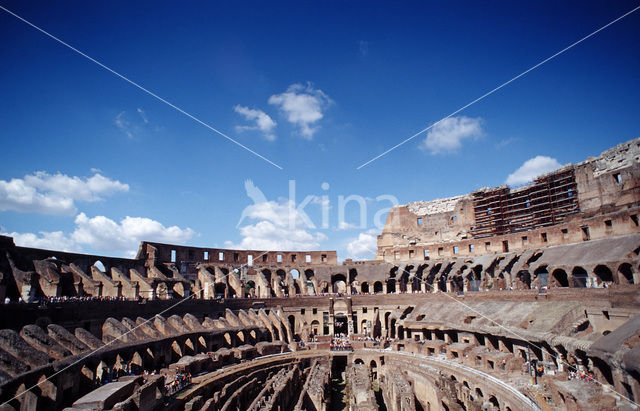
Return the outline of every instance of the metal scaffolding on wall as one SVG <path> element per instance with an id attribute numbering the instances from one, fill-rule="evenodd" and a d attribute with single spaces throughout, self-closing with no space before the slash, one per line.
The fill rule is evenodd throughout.
<path id="1" fill-rule="evenodd" d="M 474 238 L 482 238 L 526 231 L 542 227 L 555 225 L 563 222 L 566 216 L 579 212 L 579 207 L 574 169 L 571 167 L 536 179 L 534 183 L 524 187 L 512 190 L 505 186 L 487 190 L 473 192 L 474 210 L 476 224 L 472 233 Z"/>

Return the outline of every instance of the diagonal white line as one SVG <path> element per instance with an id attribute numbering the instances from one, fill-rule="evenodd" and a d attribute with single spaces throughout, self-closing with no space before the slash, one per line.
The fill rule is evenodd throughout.
<path id="1" fill-rule="evenodd" d="M 83 356 L 79 359 L 49 376 L 36 384 L 22 391 L 10 399 L 0 404 L 0 408 L 17 398 L 39 386 L 72 367 L 83 361 L 97 352 L 120 340 L 125 336 L 153 320 L 158 315 L 162 315 L 186 301 L 196 296 L 196 295 L 205 288 L 203 286 L 195 291 L 189 296 L 184 298 L 150 318 L 128 331 L 120 335 L 120 336 Z M 225 278 L 235 271 L 231 271 L 223 276 L 221 278 Z M 257 256 L 256 259 L 268 253 L 266 250 L 265 252 Z M 242 264 L 239 269 L 241 269 L 249 264 Z"/>
<path id="2" fill-rule="evenodd" d="M 480 101 L 509 84 L 551 60 L 591 37 L 615 23 L 629 15 L 640 9 L 640 5 L 630 11 L 603 26 L 591 33 L 554 54 L 500 85 L 453 112 L 445 117 L 416 133 L 399 143 L 357 167 L 356 169 L 359 170 L 369 164 L 408 142 L 418 136 L 429 130 L 441 122 L 453 116 L 474 104 Z"/>
<path id="3" fill-rule="evenodd" d="M 108 71 L 146 93 L 207 128 L 223 137 L 265 161 L 281 170 L 284 168 L 282 167 L 267 158 L 215 128 L 177 106 L 140 85 L 102 63 L 70 45 L 62 40 L 11 11 L 0 5 L 0 9 L 13 16 L 42 33 L 80 55 Z"/>

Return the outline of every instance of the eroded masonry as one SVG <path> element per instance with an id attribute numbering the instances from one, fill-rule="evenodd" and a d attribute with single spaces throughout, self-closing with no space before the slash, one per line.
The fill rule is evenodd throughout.
<path id="1" fill-rule="evenodd" d="M 135 258 L 127 259 L 18 247 L 10 237 L 0 237 L 0 297 L 3 301 L 0 327 L 0 409 L 229 410 L 288 410 L 371 409 L 412 410 L 634 409 L 640 397 L 640 142 L 637 138 L 576 165 L 568 165 L 521 188 L 496 187 L 446 199 L 417 202 L 391 209 L 380 237 L 375 261 L 339 261 L 335 251 L 277 251 L 201 248 L 142 242 Z"/>

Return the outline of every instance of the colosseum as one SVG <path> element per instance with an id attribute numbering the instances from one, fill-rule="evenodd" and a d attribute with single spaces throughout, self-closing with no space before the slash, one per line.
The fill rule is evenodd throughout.
<path id="1" fill-rule="evenodd" d="M 640 138 L 609 149 L 598 156 L 541 176 L 527 186 L 486 188 L 451 198 L 415 202 L 392 208 L 380 236 L 374 261 L 339 261 L 336 251 L 277 251 L 201 248 L 142 241 L 135 258 L 129 259 L 20 247 L 9 237 L 0 237 L 0 297 L 4 302 L 0 325 L 0 397 L 2 410 L 339 410 L 633 410 L 640 396 Z"/>

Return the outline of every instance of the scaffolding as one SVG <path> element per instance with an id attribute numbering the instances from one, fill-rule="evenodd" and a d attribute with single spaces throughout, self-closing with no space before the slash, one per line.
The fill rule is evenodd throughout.
<path id="1" fill-rule="evenodd" d="M 530 185 L 513 190 L 505 186 L 484 190 L 480 190 L 473 193 L 474 210 L 476 224 L 473 231 L 473 238 L 484 238 L 499 235 L 521 232 L 562 223 L 566 217 L 579 212 L 579 207 L 577 195 L 577 187 L 573 166 L 538 178 Z"/>

